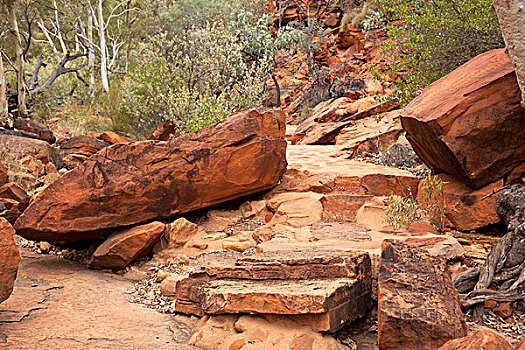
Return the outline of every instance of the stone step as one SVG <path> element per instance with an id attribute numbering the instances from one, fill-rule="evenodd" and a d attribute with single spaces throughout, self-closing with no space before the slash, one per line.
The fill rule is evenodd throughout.
<path id="1" fill-rule="evenodd" d="M 319 331 L 334 331 L 365 314 L 371 305 L 372 283 L 371 263 L 368 253 L 318 250 L 296 250 L 296 251 L 243 254 L 224 252 L 203 254 L 191 264 L 189 273 L 184 275 L 172 274 L 161 283 L 161 293 L 167 296 L 175 297 L 175 311 L 193 315 L 241 313 L 289 315 Z"/>

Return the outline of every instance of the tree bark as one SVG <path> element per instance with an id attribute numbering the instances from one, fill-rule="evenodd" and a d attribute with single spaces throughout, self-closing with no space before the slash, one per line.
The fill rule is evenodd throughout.
<path id="1" fill-rule="evenodd" d="M 0 126 L 6 126 L 11 127 L 11 125 L 8 110 L 7 82 L 3 61 L 2 52 L 0 52 Z"/>
<path id="2" fill-rule="evenodd" d="M 89 41 L 89 45 L 87 45 L 88 49 L 88 65 L 90 70 L 89 81 L 89 89 L 92 96 L 94 95 L 95 89 L 95 54 L 94 49 L 91 43 L 93 42 L 93 13 L 90 8 L 88 8 L 87 29 L 87 36 Z"/>
<path id="3" fill-rule="evenodd" d="M 18 103 L 18 112 L 20 116 L 27 114 L 26 101 L 25 71 L 24 66 L 24 58 L 23 51 L 20 34 L 16 14 L 14 8 L 14 0 L 8 0 L 6 4 L 8 12 L 10 22 L 15 38 L 16 59 L 17 73 L 17 81 Z"/>
<path id="4" fill-rule="evenodd" d="M 108 72 L 107 67 L 107 49 L 105 37 L 105 33 L 103 13 L 103 0 L 99 0 L 97 8 L 98 16 L 98 29 L 100 42 L 101 60 L 101 75 L 102 85 L 105 92 L 109 92 Z"/>

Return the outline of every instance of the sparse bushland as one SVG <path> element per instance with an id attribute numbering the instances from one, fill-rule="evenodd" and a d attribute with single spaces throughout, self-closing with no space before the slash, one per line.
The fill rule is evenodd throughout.
<path id="1" fill-rule="evenodd" d="M 368 16 L 375 26 L 384 26 L 389 39 L 383 43 L 381 50 L 389 63 L 383 67 L 372 67 L 373 74 L 382 84 L 384 89 L 391 91 L 392 95 L 382 98 L 393 99 L 401 105 L 406 105 L 426 87 L 434 81 L 445 75 L 474 57 L 486 51 L 504 46 L 496 13 L 490 0 L 466 0 L 459 2 L 455 0 L 438 0 L 434 1 L 414 0 L 377 0 L 378 9 Z"/>

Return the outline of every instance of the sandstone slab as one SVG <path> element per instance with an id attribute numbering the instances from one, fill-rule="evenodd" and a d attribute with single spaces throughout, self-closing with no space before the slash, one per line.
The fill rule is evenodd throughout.
<path id="1" fill-rule="evenodd" d="M 503 337 L 488 329 L 480 329 L 472 335 L 458 339 L 448 341 L 446 344 L 439 348 L 439 350 L 513 350 L 513 348 Z"/>
<path id="2" fill-rule="evenodd" d="M 105 268 L 117 270 L 123 269 L 133 261 L 150 253 L 153 247 L 157 242 L 163 233 L 166 225 L 160 222 L 152 222 L 152 223 L 129 228 L 115 233 L 109 236 L 95 251 L 88 262 L 88 267 L 95 269 L 101 269 Z"/>
<path id="3" fill-rule="evenodd" d="M 252 110 L 229 118 L 220 123 L 166 142 L 160 141 L 148 141 L 114 145 L 106 148 L 87 160 L 80 166 L 69 172 L 53 183 L 37 196 L 16 223 L 17 230 L 27 238 L 54 241 L 73 241 L 106 236 L 109 229 L 146 222 L 150 220 L 170 217 L 271 188 L 276 185 L 286 168 L 284 132 L 284 113 L 276 111 L 260 112 Z"/>
<path id="4" fill-rule="evenodd" d="M 450 276 L 445 269 L 445 265 L 442 259 L 433 257 L 416 247 L 404 243 L 386 240 L 383 243 L 379 279 L 378 302 L 378 340 L 379 348 L 383 350 L 403 349 L 408 350 L 425 350 L 436 349 L 450 340 L 466 336 L 467 328 L 460 307 L 458 294 L 452 283 Z"/>
<path id="5" fill-rule="evenodd" d="M 233 313 L 276 314 L 292 316 L 307 323 L 314 329 L 320 331 L 335 331 L 345 324 L 362 316 L 367 312 L 371 302 L 371 266 L 368 254 L 359 252 L 350 253 L 333 251 L 303 251 L 241 255 L 232 253 L 210 253 L 201 255 L 187 276 L 173 274 L 161 282 L 161 292 L 165 295 L 176 297 L 175 311 L 197 315 Z"/>
<path id="6" fill-rule="evenodd" d="M 523 125 L 525 110 L 520 104 L 521 97 L 513 66 L 503 48 L 483 53 L 429 86 L 405 108 L 401 120 L 403 127 L 407 132 L 407 137 L 420 158 L 437 172 L 446 172 L 474 189 L 478 189 L 501 178 L 525 160 L 525 129 Z"/>
<path id="7" fill-rule="evenodd" d="M 0 302 L 4 301 L 11 295 L 16 278 L 20 259 L 20 254 L 14 240 L 15 231 L 6 219 L 0 217 Z"/>

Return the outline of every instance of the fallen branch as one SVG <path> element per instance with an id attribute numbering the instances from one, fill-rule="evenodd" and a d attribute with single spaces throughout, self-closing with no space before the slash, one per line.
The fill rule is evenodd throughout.
<path id="1" fill-rule="evenodd" d="M 73 61 L 81 57 L 88 56 L 84 53 L 77 53 L 71 56 L 68 52 L 48 78 L 41 84 L 38 83 L 38 77 L 41 67 L 45 67 L 46 65 L 42 60 L 42 55 L 39 55 L 37 61 L 37 65 L 31 77 L 28 88 L 29 92 L 32 97 L 37 94 L 48 88 L 58 77 L 64 74 L 71 73 L 75 73 L 79 78 L 78 71 L 85 66 L 83 65 L 75 67 L 64 67 L 68 62 Z M 80 79 L 85 84 L 86 84 L 84 80 Z"/>

